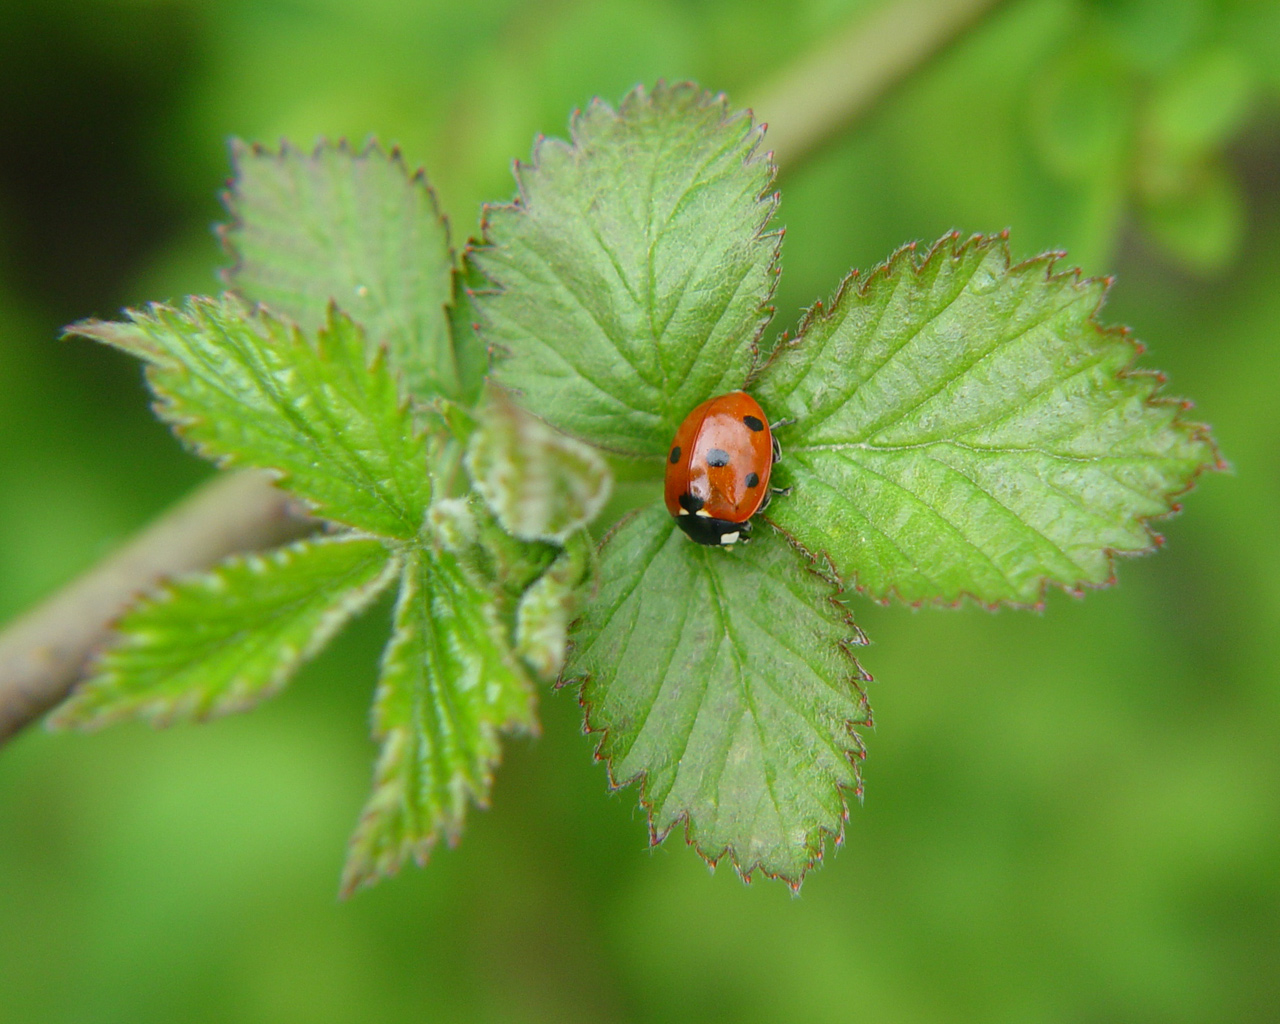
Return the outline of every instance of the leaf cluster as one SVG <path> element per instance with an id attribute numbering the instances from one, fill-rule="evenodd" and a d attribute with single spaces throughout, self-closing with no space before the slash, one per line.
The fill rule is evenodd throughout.
<path id="1" fill-rule="evenodd" d="M 782 240 L 762 126 L 689 83 L 632 91 L 617 108 L 597 100 L 572 118 L 569 140 L 539 140 L 512 203 L 486 208 L 479 236 L 456 258 L 430 189 L 394 152 L 323 145 L 311 153 L 237 146 L 228 295 L 70 328 L 142 358 L 162 417 L 197 451 L 219 463 L 265 467 L 327 523 L 326 533 L 271 554 L 236 559 L 148 596 L 121 622 L 119 639 L 54 721 L 84 727 L 135 715 L 163 723 L 244 708 L 273 692 L 344 623 L 388 588 L 398 594 L 374 703 L 374 733 L 382 745 L 372 794 L 352 841 L 343 887 L 347 892 L 460 835 L 468 805 L 486 803 L 503 732 L 536 730 L 536 678 L 576 685 L 614 786 L 638 780 L 654 843 L 680 824 L 703 857 L 798 884 L 832 838 L 841 841 L 871 719 L 855 648 L 866 642 L 842 600 L 848 587 L 887 601 L 1037 605 L 1051 584 L 1074 591 L 1111 582 L 1113 555 L 1150 549 L 1150 526 L 1217 456 L 1204 428 L 1183 419 L 1185 403 L 1160 396 L 1161 377 L 1133 368 L 1138 349 L 1127 332 L 1095 321 L 1108 283 L 1057 271 L 1053 255 L 1012 266 L 1005 237 L 945 238 L 924 252 L 908 245 L 865 278 L 854 274 L 775 343 L 766 341 Z M 722 549 L 694 546 L 655 500 L 670 440 L 688 410 L 709 397 L 749 387 L 773 420 L 785 454 L 773 477 L 783 487 L 752 542 Z M 585 531 L 609 502 L 611 461 L 653 490 L 595 546 Z"/>
<path id="2" fill-rule="evenodd" d="M 326 524 L 324 533 L 272 553 L 232 558 L 211 571 L 167 584 L 133 606 L 89 678 L 53 716 L 54 726 L 92 728 L 129 716 L 165 724 L 246 709 L 274 693 L 347 622 L 389 588 L 398 594 L 374 702 L 373 730 L 382 747 L 371 795 L 352 841 L 343 880 L 344 893 L 396 869 L 410 856 L 422 862 L 438 837 L 458 838 L 469 803 L 486 803 L 503 732 L 536 729 L 534 682 L 560 671 L 567 627 L 594 562 L 583 529 L 610 494 L 609 469 L 594 451 L 534 420 L 497 392 L 481 396 L 462 368 L 481 364 L 473 331 L 455 333 L 450 315 L 456 268 L 445 223 L 421 174 L 408 174 L 397 152 L 322 145 L 311 153 L 236 146 L 236 178 L 227 202 L 236 219 L 223 232 L 236 263 L 225 274 L 232 291 L 218 298 L 192 298 L 181 308 L 154 305 L 116 323 L 85 321 L 68 330 L 127 351 L 145 362 L 157 412 L 193 450 L 219 464 L 264 468 Z"/>

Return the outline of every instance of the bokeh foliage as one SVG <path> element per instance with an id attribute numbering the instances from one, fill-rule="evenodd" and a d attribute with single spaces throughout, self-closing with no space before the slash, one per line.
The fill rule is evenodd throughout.
<path id="1" fill-rule="evenodd" d="M 512 746 L 489 813 L 474 815 L 466 845 L 342 907 L 330 899 L 345 836 L 360 807 L 373 755 L 363 719 L 385 606 L 256 715 L 158 735 L 134 726 L 74 740 L 31 732 L 0 756 L 0 1020 L 549 1020 L 782 1019 L 1247 1021 L 1267 1015 L 1280 995 L 1280 573 L 1280 437 L 1271 393 L 1280 375 L 1280 205 L 1277 198 L 1280 21 L 1274 4 L 1143 0 L 1012 0 L 996 17 L 885 103 L 868 121 L 783 179 L 783 285 L 776 324 L 782 329 L 851 265 L 869 267 L 906 239 L 1010 226 L 1017 256 L 1065 246 L 1088 273 L 1119 273 L 1105 317 L 1134 325 L 1178 390 L 1196 394 L 1236 472 L 1206 482 L 1159 557 L 1121 566 L 1121 587 L 1080 603 L 1054 595 L 1044 616 L 858 608 L 881 734 L 871 734 L 866 806 L 853 812 L 847 844 L 793 902 L 782 889 L 707 878 L 696 859 L 673 847 L 647 857 L 632 793 L 608 799 L 569 695 L 543 696 L 543 737 Z M 0 620 L 47 592 L 186 489 L 203 472 L 147 414 L 135 365 L 85 344 L 51 342 L 61 323 L 150 299 L 212 290 L 214 185 L 228 173 L 224 139 L 380 135 L 429 168 L 458 240 L 472 230 L 479 201 L 510 196 L 509 161 L 596 92 L 616 100 L 635 81 L 692 76 L 746 104 L 787 61 L 872 3 L 794 2 L 587 0 L 561 4 L 212 0 L 16 0 L 0 6 L 0 106 L 11 129 L 0 162 Z"/>

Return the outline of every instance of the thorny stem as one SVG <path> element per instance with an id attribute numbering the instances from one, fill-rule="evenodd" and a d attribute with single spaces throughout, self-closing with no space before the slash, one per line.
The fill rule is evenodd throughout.
<path id="1" fill-rule="evenodd" d="M 248 471 L 217 476 L 66 587 L 0 632 L 0 745 L 65 697 L 95 654 L 109 641 L 112 624 L 135 598 L 162 578 L 206 568 L 230 554 L 273 547 L 310 532 L 316 527 L 285 494 L 273 488 L 263 473 Z M 1003 0 L 893 0 L 793 66 L 757 97 L 753 109 L 770 124 L 768 142 L 784 171 L 789 171 L 867 112 L 892 87 L 996 7 Z"/>

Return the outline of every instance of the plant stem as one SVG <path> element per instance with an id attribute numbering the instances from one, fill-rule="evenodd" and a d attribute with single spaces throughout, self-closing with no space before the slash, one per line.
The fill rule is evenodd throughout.
<path id="1" fill-rule="evenodd" d="M 130 540 L 124 547 L 0 632 L 0 745 L 67 695 L 94 655 L 109 641 L 111 625 L 135 597 L 163 577 L 203 569 L 233 553 L 272 547 L 315 529 L 294 503 L 256 471 L 218 476 Z M 768 139 L 783 170 L 789 171 L 868 111 L 893 86 L 921 65 L 1003 0 L 893 0 L 793 66 L 757 97 L 754 108 L 771 122 Z"/>
<path id="2" fill-rule="evenodd" d="M 275 546 L 314 530 L 317 524 L 303 515 L 292 497 L 274 487 L 267 475 L 258 470 L 219 474 L 143 530 L 117 551 L 0 632 L 0 745 L 31 721 L 63 699 L 96 653 L 108 640 L 111 625 L 136 597 L 162 578 L 205 568 L 231 554 Z"/>
<path id="3" fill-rule="evenodd" d="M 766 140 L 781 170 L 788 172 L 875 107 L 884 94 L 1000 4 L 1004 0 L 894 0 L 865 16 L 821 47 L 799 60 L 754 97 L 753 112 L 769 124 Z"/>

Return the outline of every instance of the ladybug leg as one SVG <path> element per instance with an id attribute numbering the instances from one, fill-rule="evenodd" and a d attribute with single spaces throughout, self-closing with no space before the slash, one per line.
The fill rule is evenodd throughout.
<path id="1" fill-rule="evenodd" d="M 779 428 L 791 425 L 797 422 L 797 418 L 785 418 L 778 421 L 770 426 L 773 459 L 773 463 L 779 462 L 782 458 L 782 450 L 777 436 L 774 432 Z"/>
<path id="2" fill-rule="evenodd" d="M 768 497 L 770 497 L 774 494 L 785 496 L 789 496 L 792 491 L 791 485 L 786 487 L 774 487 L 770 488 L 770 493 Z"/>
<path id="3" fill-rule="evenodd" d="M 757 514 L 765 511 L 769 506 L 775 494 L 786 496 L 791 493 L 792 487 L 772 487 L 767 491 L 761 504 L 757 510 Z"/>

